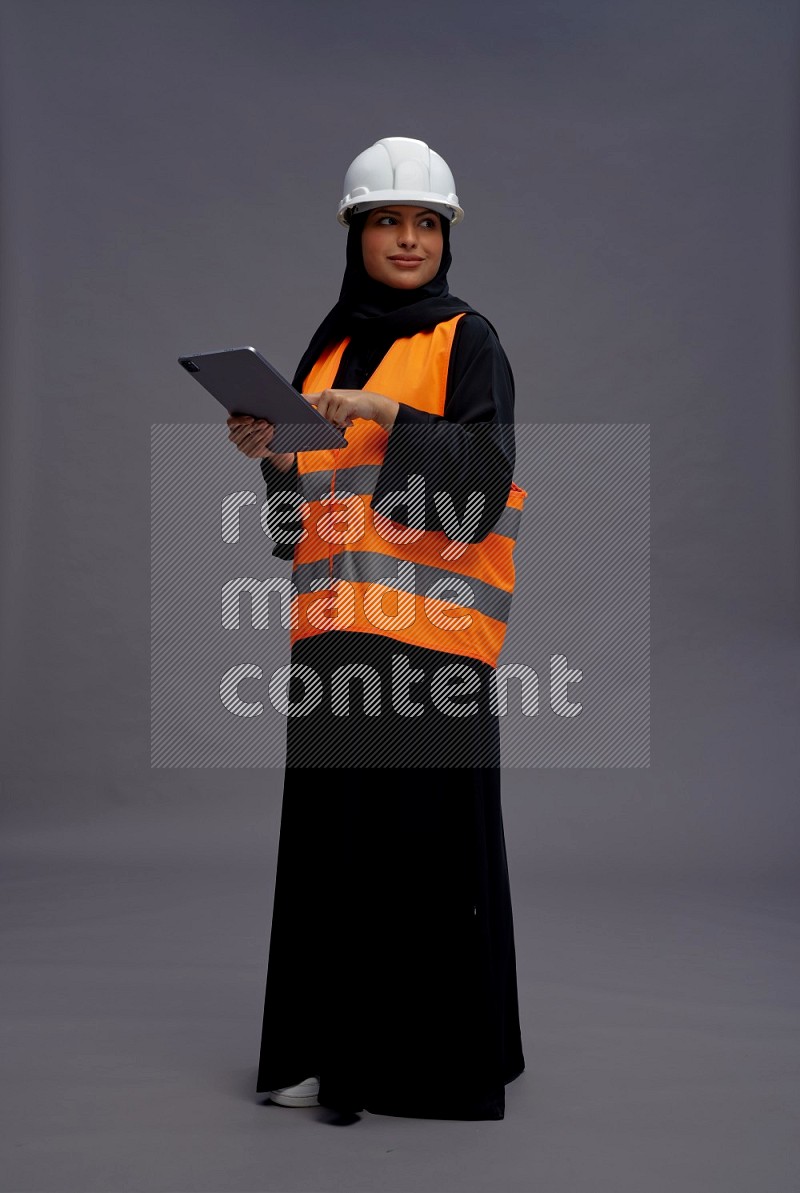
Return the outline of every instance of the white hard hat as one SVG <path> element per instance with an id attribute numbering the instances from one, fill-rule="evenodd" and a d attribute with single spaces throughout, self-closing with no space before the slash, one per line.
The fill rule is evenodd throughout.
<path id="1" fill-rule="evenodd" d="M 454 225 L 463 218 L 463 210 L 459 204 L 452 173 L 443 158 L 422 141 L 404 137 L 388 137 L 380 140 L 357 156 L 346 171 L 343 195 L 336 218 L 346 227 L 352 214 L 389 203 L 404 203 L 427 207 L 440 213 Z"/>

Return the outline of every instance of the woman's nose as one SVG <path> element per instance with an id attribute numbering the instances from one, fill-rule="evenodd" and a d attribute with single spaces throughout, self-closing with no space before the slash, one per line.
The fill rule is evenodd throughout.
<path id="1" fill-rule="evenodd" d="M 406 247 L 410 247 L 416 243 L 416 228 L 412 225 L 408 225 L 398 228 L 398 241 L 401 246 Z"/>

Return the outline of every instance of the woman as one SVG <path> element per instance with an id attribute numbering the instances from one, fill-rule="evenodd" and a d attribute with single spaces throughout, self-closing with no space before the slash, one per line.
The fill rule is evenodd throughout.
<path id="1" fill-rule="evenodd" d="M 289 697 L 298 714 L 288 717 L 287 757 L 257 1090 L 283 1106 L 322 1105 L 341 1111 L 459 1119 L 502 1119 L 506 1084 L 522 1072 L 513 926 L 500 799 L 499 728 L 491 703 L 491 681 L 507 619 L 513 581 L 511 554 L 525 493 L 514 484 L 513 377 L 493 326 L 447 288 L 450 226 L 463 216 L 447 164 L 420 140 L 386 137 L 357 157 L 348 170 L 338 219 L 348 227 L 347 263 L 339 300 L 314 334 L 292 381 L 330 422 L 346 430 L 347 447 L 330 452 L 272 453 L 272 424 L 242 416 L 229 418 L 230 440 L 250 458 L 259 458 L 272 512 L 288 491 L 305 501 L 287 545 L 285 505 L 273 554 L 292 559 L 296 590 Z M 304 710 L 310 684 L 329 696 Z"/>

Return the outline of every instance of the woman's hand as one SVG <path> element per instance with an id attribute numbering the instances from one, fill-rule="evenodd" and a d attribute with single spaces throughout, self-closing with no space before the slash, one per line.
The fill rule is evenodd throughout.
<path id="1" fill-rule="evenodd" d="M 229 438 L 237 448 L 250 458 L 265 458 L 282 472 L 287 472 L 291 469 L 296 453 L 277 453 L 270 451 L 268 445 L 274 436 L 275 425 L 266 419 L 260 419 L 245 415 L 231 415 L 226 419 L 229 430 Z"/>
<path id="2" fill-rule="evenodd" d="M 339 429 L 351 426 L 354 419 L 362 419 L 374 421 L 386 431 L 390 431 L 394 423 L 399 407 L 398 403 L 384 395 L 364 390 L 342 389 L 326 389 L 320 393 L 303 395 L 330 422 Z"/>

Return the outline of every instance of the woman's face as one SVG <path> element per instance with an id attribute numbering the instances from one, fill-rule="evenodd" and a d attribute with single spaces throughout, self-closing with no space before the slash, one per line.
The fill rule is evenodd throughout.
<path id="1" fill-rule="evenodd" d="M 361 239 L 364 265 L 369 276 L 375 280 L 396 288 L 411 289 L 419 287 L 430 281 L 438 273 L 443 250 L 443 238 L 440 215 L 427 208 L 402 204 L 391 204 L 368 212 Z"/>

